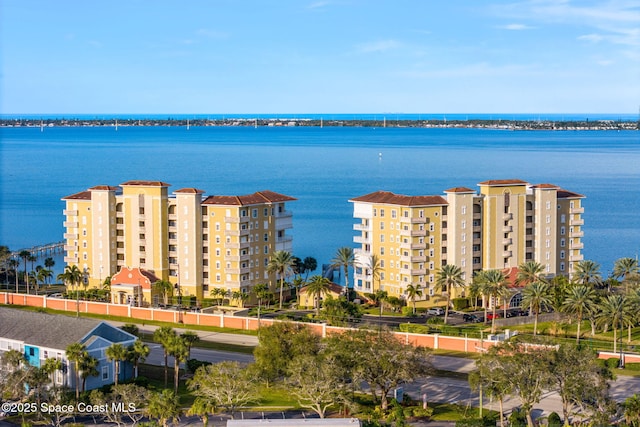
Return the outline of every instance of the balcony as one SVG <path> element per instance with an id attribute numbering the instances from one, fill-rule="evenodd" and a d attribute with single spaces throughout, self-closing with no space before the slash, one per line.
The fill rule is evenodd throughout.
<path id="1" fill-rule="evenodd" d="M 64 233 L 63 235 L 64 239 L 71 240 L 77 240 L 78 238 L 78 234 L 76 233 Z"/>
<path id="2" fill-rule="evenodd" d="M 293 228 L 292 216 L 284 216 L 282 217 L 276 217 L 275 222 L 275 226 L 276 230 L 282 230 L 289 229 Z"/>
<path id="3" fill-rule="evenodd" d="M 63 215 L 68 216 L 77 216 L 78 214 L 78 210 L 65 210 L 67 209 L 63 210 Z"/>
<path id="4" fill-rule="evenodd" d="M 241 217 L 237 217 L 225 216 L 223 220 L 227 223 L 248 223 L 250 222 L 250 218 L 249 216 Z"/>
<path id="5" fill-rule="evenodd" d="M 400 217 L 400 222 L 402 223 L 421 224 L 426 224 L 428 218 L 424 217 Z"/>
<path id="6" fill-rule="evenodd" d="M 353 243 L 364 244 L 370 244 L 371 242 L 371 238 L 369 237 L 358 236 L 354 236 L 353 241 L 355 242 Z"/>
<path id="7" fill-rule="evenodd" d="M 282 218 L 288 218 L 292 217 L 292 211 L 284 210 L 285 211 L 277 212 L 276 211 L 275 217 L 279 219 Z"/>
<path id="8" fill-rule="evenodd" d="M 78 257 L 65 256 L 64 258 L 64 262 L 68 264 L 77 264 L 78 262 Z"/>
<path id="9" fill-rule="evenodd" d="M 570 244 L 570 249 L 582 249 L 584 248 L 584 244 L 582 243 L 575 243 L 571 245 Z"/>
<path id="10" fill-rule="evenodd" d="M 569 260 L 572 262 L 582 261 L 584 258 L 585 257 L 581 254 L 572 254 L 569 256 Z"/>
<path id="11" fill-rule="evenodd" d="M 580 226 L 584 225 L 584 220 L 582 219 L 573 219 L 568 223 L 572 226 Z"/>
<path id="12" fill-rule="evenodd" d="M 64 251 L 77 251 L 78 247 L 77 245 L 64 245 L 63 247 Z"/>
<path id="13" fill-rule="evenodd" d="M 426 256 L 421 256 L 417 255 L 419 256 L 411 256 L 410 258 L 410 262 L 414 263 L 417 262 L 426 262 L 427 258 Z"/>
<path id="14" fill-rule="evenodd" d="M 503 232 L 511 232 L 513 231 L 513 227 L 510 225 L 506 225 L 508 226 L 503 226 L 502 231 Z"/>
<path id="15" fill-rule="evenodd" d="M 422 276 L 428 273 L 426 269 L 412 269 L 409 273 L 413 276 Z"/>
<path id="16" fill-rule="evenodd" d="M 503 251 L 502 253 L 502 257 L 511 257 L 512 255 L 512 251 Z"/>
<path id="17" fill-rule="evenodd" d="M 575 232 L 570 232 L 569 235 L 570 237 L 579 238 L 584 237 L 584 232 L 582 231 L 573 231 Z"/>
<path id="18" fill-rule="evenodd" d="M 353 230 L 358 231 L 371 231 L 371 227 L 370 225 L 358 224 L 354 224 L 353 226 Z"/>
<path id="19" fill-rule="evenodd" d="M 504 245 L 508 245 L 512 244 L 513 241 L 512 238 L 505 238 L 502 240 L 502 244 Z"/>
<path id="20" fill-rule="evenodd" d="M 116 226 L 116 230 L 123 230 L 125 229 L 125 225 L 122 223 L 117 223 Z"/>
<path id="21" fill-rule="evenodd" d="M 475 220 L 481 220 L 482 218 L 482 213 L 473 213 L 472 219 L 473 218 Z"/>
<path id="22" fill-rule="evenodd" d="M 570 208 L 569 213 L 572 214 L 583 214 L 584 212 L 584 208 L 582 207 L 579 207 L 575 208 Z"/>
<path id="23" fill-rule="evenodd" d="M 78 222 L 76 221 L 66 221 L 62 223 L 65 228 L 77 228 L 78 226 Z"/>
<path id="24" fill-rule="evenodd" d="M 511 213 L 506 213 L 504 214 L 503 215 L 503 220 L 512 220 L 513 218 L 513 214 Z"/>
<path id="25" fill-rule="evenodd" d="M 480 238 L 473 238 L 473 241 L 472 241 L 474 245 L 478 245 L 482 244 L 482 239 Z"/>

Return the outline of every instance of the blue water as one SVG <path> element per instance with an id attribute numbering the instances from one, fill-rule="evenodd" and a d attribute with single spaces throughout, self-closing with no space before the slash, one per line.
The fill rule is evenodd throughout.
<path id="1" fill-rule="evenodd" d="M 294 214 L 294 252 L 298 257 L 314 256 L 320 264 L 328 262 L 340 246 L 353 245 L 353 224 L 351 198 L 381 189 L 409 195 L 443 194 L 442 190 L 455 186 L 475 188 L 477 183 L 489 179 L 519 178 L 532 183 L 551 183 L 585 195 L 585 258 L 601 262 L 604 275 L 611 270 L 614 259 L 637 255 L 640 245 L 640 131 L 534 131 L 530 132 L 472 129 L 261 127 L 190 127 L 125 127 L 63 128 L 52 127 L 41 132 L 39 128 L 0 128 L 0 243 L 15 249 L 62 240 L 62 197 L 101 184 L 117 185 L 132 179 L 162 180 L 172 184 L 172 191 L 185 187 L 197 187 L 212 195 L 246 194 L 268 189 L 298 198 L 289 206 Z"/>

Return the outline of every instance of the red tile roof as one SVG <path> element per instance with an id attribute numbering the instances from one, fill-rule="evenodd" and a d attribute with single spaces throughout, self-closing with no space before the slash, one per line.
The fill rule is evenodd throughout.
<path id="1" fill-rule="evenodd" d="M 185 188 L 181 189 L 174 191 L 174 193 L 191 194 L 204 194 L 205 192 L 206 191 L 194 188 Z"/>
<path id="2" fill-rule="evenodd" d="M 153 186 L 166 187 L 170 186 L 170 184 L 160 181 L 152 181 L 136 180 L 132 180 L 121 184 L 121 186 Z"/>
<path id="3" fill-rule="evenodd" d="M 156 277 L 154 273 L 137 267 L 130 268 L 128 267 L 122 267 L 119 272 L 112 276 L 111 285 L 118 285 L 122 284 L 133 285 L 139 285 L 144 289 L 151 289 L 152 285 L 160 279 Z"/>
<path id="4" fill-rule="evenodd" d="M 503 180 L 490 180 L 482 182 L 481 182 L 477 185 L 496 186 L 517 185 L 525 185 L 529 184 L 525 181 L 524 181 L 517 179 L 507 179 Z"/>
<path id="5" fill-rule="evenodd" d="M 542 184 L 532 185 L 531 188 L 544 189 L 557 189 L 561 188 L 553 184 L 544 183 Z"/>
<path id="6" fill-rule="evenodd" d="M 455 188 L 451 188 L 444 191 L 446 193 L 475 193 L 475 190 L 473 190 L 467 187 L 453 187 Z"/>
<path id="7" fill-rule="evenodd" d="M 62 198 L 62 200 L 91 200 L 91 195 L 90 191 L 81 191 L 83 192 L 76 193 Z"/>
<path id="8" fill-rule="evenodd" d="M 295 198 L 267 190 L 243 196 L 209 196 L 202 202 L 203 204 L 224 205 L 244 206 L 251 205 L 275 203 L 298 200 Z"/>
<path id="9" fill-rule="evenodd" d="M 91 190 L 100 190 L 115 191 L 119 189 L 119 187 L 106 185 L 97 185 L 99 186 L 95 186 L 88 189 Z"/>
<path id="10" fill-rule="evenodd" d="M 350 202 L 363 202 L 395 205 L 408 206 L 427 206 L 448 205 L 448 202 L 441 196 L 414 196 L 398 195 L 391 192 L 383 191 L 379 191 L 351 199 Z"/>
<path id="11" fill-rule="evenodd" d="M 568 191 L 563 189 L 559 189 L 557 195 L 558 198 L 568 198 L 566 199 L 573 198 L 586 198 L 586 196 L 576 193 Z"/>

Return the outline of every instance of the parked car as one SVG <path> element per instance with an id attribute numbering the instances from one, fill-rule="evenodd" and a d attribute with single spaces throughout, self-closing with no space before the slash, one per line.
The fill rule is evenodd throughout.
<path id="1" fill-rule="evenodd" d="M 464 322 L 479 323 L 483 321 L 484 319 L 481 317 L 475 314 L 470 314 L 467 313 L 463 314 L 463 320 Z"/>
<path id="2" fill-rule="evenodd" d="M 493 320 L 495 316 L 495 319 L 498 319 L 502 317 L 502 314 L 498 312 L 496 312 L 494 316 L 494 313 L 487 313 L 487 320 Z"/>
<path id="3" fill-rule="evenodd" d="M 512 317 L 525 316 L 528 314 L 527 312 L 520 309 L 511 309 L 507 311 L 506 316 L 508 318 Z"/>
<path id="4" fill-rule="evenodd" d="M 443 315 L 445 314 L 445 310 L 443 308 L 439 307 L 435 307 L 427 309 L 427 314 L 430 315 L 434 315 L 438 316 Z"/>

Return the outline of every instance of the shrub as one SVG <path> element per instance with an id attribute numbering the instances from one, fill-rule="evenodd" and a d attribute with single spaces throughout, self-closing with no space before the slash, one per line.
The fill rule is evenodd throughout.
<path id="1" fill-rule="evenodd" d="M 195 373 L 195 372 L 198 368 L 202 366 L 206 366 L 211 364 L 211 362 L 202 361 L 195 359 L 190 359 L 186 361 L 186 366 L 189 373 Z"/>
<path id="2" fill-rule="evenodd" d="M 619 366 L 620 360 L 619 358 L 614 358 L 616 357 L 612 358 L 606 359 L 606 366 L 611 369 L 617 368 Z"/>
<path id="3" fill-rule="evenodd" d="M 486 415 L 481 418 L 467 418 L 462 420 L 458 420 L 455 424 L 456 427 L 489 427 L 487 426 L 495 427 L 496 423 L 496 418 L 493 416 L 486 416 Z"/>
<path id="4" fill-rule="evenodd" d="M 444 319 L 441 317 L 437 317 L 433 316 L 435 317 L 431 317 L 425 322 L 428 324 L 442 324 L 444 323 Z"/>
<path id="5" fill-rule="evenodd" d="M 149 380 L 147 377 L 143 376 L 138 376 L 132 380 L 132 383 L 136 385 L 141 387 L 148 388 L 149 384 Z"/>
<path id="6" fill-rule="evenodd" d="M 417 317 L 417 314 L 414 314 L 413 311 L 413 307 L 405 306 L 406 307 L 402 307 L 401 311 L 403 316 L 408 317 Z"/>
<path id="7" fill-rule="evenodd" d="M 427 418 L 432 416 L 434 411 L 432 407 L 424 408 L 420 406 L 408 408 L 406 409 L 410 409 L 410 416 L 418 418 Z"/>
<path id="8" fill-rule="evenodd" d="M 463 310 L 469 307 L 469 299 L 467 298 L 453 298 L 452 301 L 454 310 L 459 311 Z"/>
<path id="9" fill-rule="evenodd" d="M 399 328 L 401 332 L 417 333 L 424 334 L 428 334 L 430 331 L 429 327 L 422 325 L 407 323 L 403 324 L 399 324 Z"/>
<path id="10" fill-rule="evenodd" d="M 514 408 L 512 411 L 511 415 L 509 416 L 509 420 L 511 427 L 526 427 L 527 425 L 526 415 L 524 411 L 520 408 Z"/>
<path id="11" fill-rule="evenodd" d="M 547 419 L 548 425 L 550 427 L 562 427 L 563 423 L 561 418 L 556 412 L 552 412 L 548 417 Z"/>

